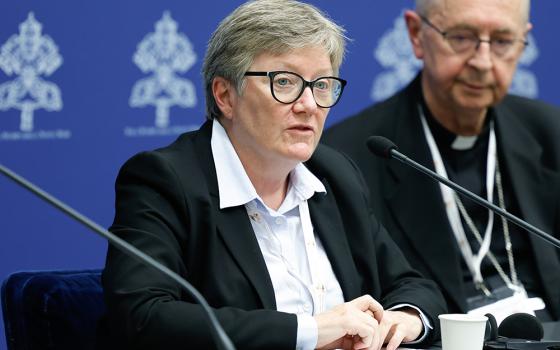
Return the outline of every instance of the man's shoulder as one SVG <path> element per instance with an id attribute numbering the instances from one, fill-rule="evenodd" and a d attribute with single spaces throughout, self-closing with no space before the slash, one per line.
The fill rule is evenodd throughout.
<path id="1" fill-rule="evenodd" d="M 503 115 L 507 120 L 514 119 L 516 124 L 530 129 L 534 132 L 540 130 L 547 134 L 553 133 L 555 138 L 560 132 L 560 108 L 540 100 L 527 98 L 514 95 L 507 95 L 500 104 L 496 106 L 497 115 Z"/>
<path id="2" fill-rule="evenodd" d="M 557 108 L 550 104 L 536 98 L 531 98 L 513 94 L 507 94 L 501 103 L 504 104 L 526 105 L 531 106 L 547 107 Z"/>

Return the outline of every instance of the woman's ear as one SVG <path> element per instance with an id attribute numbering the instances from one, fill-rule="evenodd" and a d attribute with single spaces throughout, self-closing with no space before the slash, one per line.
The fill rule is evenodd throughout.
<path id="1" fill-rule="evenodd" d="M 231 83 L 231 82 L 222 77 L 217 77 L 213 78 L 212 85 L 212 92 L 217 105 L 222 113 L 223 117 L 227 119 L 232 119 L 234 106 L 237 100 L 237 93 L 235 87 Z"/>

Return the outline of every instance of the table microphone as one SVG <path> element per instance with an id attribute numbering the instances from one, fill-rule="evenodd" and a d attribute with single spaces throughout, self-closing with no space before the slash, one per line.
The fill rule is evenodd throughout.
<path id="1" fill-rule="evenodd" d="M 397 151 L 397 147 L 393 142 L 386 138 L 381 136 L 370 136 L 366 142 L 370 151 L 379 157 L 391 159 L 396 159 L 405 164 L 421 172 L 430 177 L 434 180 L 442 183 L 471 200 L 503 217 L 522 228 L 548 242 L 558 248 L 560 248 L 560 241 L 554 237 L 538 228 L 515 216 L 503 209 L 477 195 L 420 164 L 412 160 L 405 155 Z"/>
<path id="2" fill-rule="evenodd" d="M 554 348 L 560 346 L 560 341 L 541 341 L 544 334 L 542 324 L 535 316 L 524 313 L 515 313 L 505 318 L 502 322 L 499 327 L 496 327 L 496 322 L 493 314 L 485 314 L 489 318 L 490 330 L 490 335 L 489 339 L 485 340 L 484 347 L 485 350 L 504 349 L 530 350 L 549 350 Z"/>
<path id="3" fill-rule="evenodd" d="M 539 319 L 532 315 L 527 313 L 515 313 L 505 318 L 500 324 L 498 328 L 498 335 L 503 337 L 512 338 L 518 338 L 539 341 L 544 337 L 544 329 Z"/>
<path id="4" fill-rule="evenodd" d="M 148 266 L 152 267 L 176 282 L 192 296 L 203 308 L 210 324 L 214 340 L 218 348 L 222 350 L 236 350 L 231 341 L 221 326 L 212 310 L 202 295 L 187 281 L 170 269 L 135 247 L 107 230 L 69 206 L 51 195 L 32 183 L 0 164 L 0 172 L 18 184 L 76 220 L 107 240 L 115 247 L 124 253 Z"/>

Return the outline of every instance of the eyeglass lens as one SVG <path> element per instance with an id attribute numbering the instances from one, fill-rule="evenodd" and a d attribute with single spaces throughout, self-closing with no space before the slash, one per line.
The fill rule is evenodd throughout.
<path id="1" fill-rule="evenodd" d="M 446 33 L 446 37 L 453 50 L 459 53 L 473 52 L 480 46 L 481 42 L 488 42 L 490 45 L 490 49 L 493 54 L 499 57 L 506 57 L 516 52 L 515 50 L 521 42 L 510 37 L 494 37 L 489 40 L 481 40 L 476 34 L 466 31 L 464 32 L 450 32 Z"/>
<path id="2" fill-rule="evenodd" d="M 281 72 L 274 75 L 271 80 L 272 90 L 275 98 L 282 103 L 292 103 L 300 97 L 306 85 L 302 77 L 294 73 L 285 72 Z M 338 100 L 342 91 L 342 84 L 338 79 L 326 77 L 311 82 L 313 95 L 317 104 L 322 107 L 332 107 Z"/>

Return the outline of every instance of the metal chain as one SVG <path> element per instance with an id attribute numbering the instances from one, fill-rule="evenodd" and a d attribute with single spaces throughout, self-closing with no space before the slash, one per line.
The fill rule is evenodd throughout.
<path id="1" fill-rule="evenodd" d="M 509 287 L 519 286 L 519 283 L 514 261 L 513 252 L 507 220 L 503 217 L 501 217 L 505 246 L 509 264 L 511 276 L 511 280 L 507 275 L 499 264 L 494 254 L 490 251 L 488 251 L 487 255 L 500 276 Z M 467 212 L 462 202 L 455 191 L 454 195 L 458 208 L 469 228 L 479 243 L 481 245 L 483 240 L 478 229 Z M 498 195 L 499 207 L 505 210 L 505 204 L 503 192 L 503 188 L 501 174 L 497 157 L 496 159 L 496 184 Z M 479 288 L 486 289 L 483 283 Z"/>
<path id="2" fill-rule="evenodd" d="M 519 284 L 518 277 L 515 265 L 513 253 L 513 249 L 507 221 L 504 217 L 501 217 L 505 245 L 509 264 L 512 283 L 517 286 Z M 506 210 L 503 189 L 501 173 L 498 160 L 496 155 L 496 182 L 498 197 L 500 208 Z"/>

